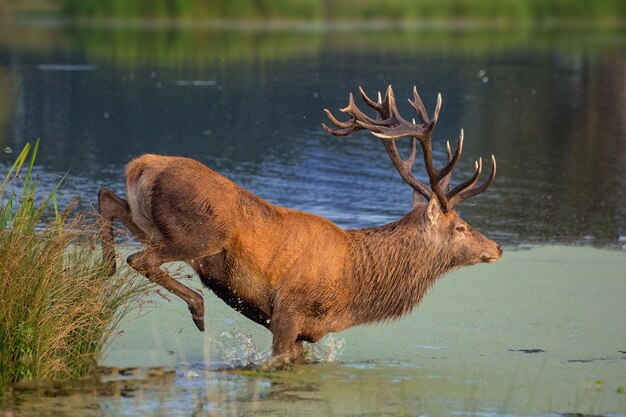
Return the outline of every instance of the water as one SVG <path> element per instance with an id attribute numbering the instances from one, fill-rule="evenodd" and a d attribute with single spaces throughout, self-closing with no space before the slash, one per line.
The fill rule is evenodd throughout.
<path id="1" fill-rule="evenodd" d="M 270 333 L 242 318 L 205 291 L 207 333 L 198 333 L 181 301 L 163 301 L 123 325 L 100 362 L 116 369 L 99 383 L 85 382 L 13 392 L 0 405 L 6 415 L 478 415 L 552 415 L 571 412 L 626 415 L 626 397 L 617 391 L 626 385 L 626 342 L 623 322 L 626 262 L 621 248 L 626 235 L 626 160 L 626 38 L 623 30 L 572 29 L 353 31 L 338 27 L 333 30 L 215 30 L 208 28 L 106 28 L 1 25 L 0 36 L 0 148 L 14 151 L 0 155 L 0 166 L 7 167 L 24 144 L 42 138 L 36 171 L 45 189 L 69 171 L 62 203 L 79 193 L 83 209 L 95 204 L 98 189 L 104 185 L 123 195 L 123 165 L 144 152 L 192 156 L 274 203 L 323 215 L 344 227 L 367 227 L 394 220 L 409 210 L 411 192 L 393 169 L 379 141 L 365 134 L 344 138 L 329 137 L 320 127 L 325 107 L 335 111 L 346 104 L 348 92 L 362 85 L 371 95 L 392 83 L 398 97 L 408 97 L 415 83 L 430 110 L 439 91 L 445 100 L 435 136 L 435 158 L 443 161 L 445 140 L 465 130 L 465 151 L 453 182 L 470 176 L 474 158 L 497 155 L 498 179 L 486 193 L 458 207 L 463 218 L 506 246 L 505 258 L 495 264 L 463 269 L 440 281 L 415 313 L 396 323 L 352 329 L 325 340 L 309 354 L 318 363 L 271 375 L 248 370 L 268 357 Z M 510 252 L 511 246 L 582 243 L 584 247 L 543 246 Z"/>
<path id="2" fill-rule="evenodd" d="M 131 158 L 147 152 L 188 156 L 199 160 L 271 202 L 323 215 L 345 227 L 368 227 L 397 219 L 410 208 L 410 188 L 399 179 L 378 140 L 364 133 L 349 138 L 332 138 L 319 127 L 326 120 L 322 108 L 335 110 L 346 105 L 348 93 L 361 85 L 372 95 L 392 83 L 406 117 L 413 111 L 405 102 L 415 84 L 431 112 L 439 91 L 445 100 L 435 136 L 435 156 L 442 162 L 446 139 L 456 140 L 460 127 L 465 129 L 465 152 L 452 182 L 469 177 L 475 159 L 495 154 L 498 160 L 498 179 L 487 193 L 458 207 L 468 222 L 505 244 L 559 242 L 617 246 L 625 234 L 626 180 L 623 169 L 626 152 L 626 125 L 624 88 L 625 46 L 623 31 L 571 30 L 365 31 L 236 31 L 201 29 L 47 28 L 20 26 L 3 29 L 0 41 L 0 146 L 18 151 L 25 143 L 41 137 L 42 143 L 38 162 L 44 181 L 51 183 L 69 171 L 65 197 L 79 194 L 85 207 L 95 203 L 98 188 L 105 186 L 123 194 L 123 167 Z M 1 163 L 9 164 L 16 153 L 0 155 Z M 416 175 L 425 180 L 423 168 L 416 167 Z"/>
<path id="3" fill-rule="evenodd" d="M 191 416 L 227 416 L 252 415 L 301 416 L 421 415 L 432 416 L 466 415 L 481 416 L 562 416 L 566 413 L 626 416 L 626 396 L 619 390 L 626 388 L 626 336 L 623 329 L 626 258 L 622 252 L 581 247 L 543 247 L 507 252 L 501 262 L 462 269 L 440 280 L 414 313 L 401 320 L 383 325 L 354 328 L 320 341 L 321 346 L 308 347 L 315 363 L 276 373 L 255 372 L 254 365 L 267 358 L 271 344 L 269 332 L 243 318 L 219 300 L 205 293 L 207 311 L 206 332 L 201 334 L 194 327 L 185 304 L 179 300 L 166 301 L 156 298 L 159 307 L 148 307 L 123 324 L 102 357 L 100 365 L 113 367 L 97 384 L 89 379 L 72 384 L 46 385 L 35 391 L 24 386 L 5 398 L 0 408 L 21 416 Z M 188 280 L 184 282 L 199 290 L 200 283 Z"/>

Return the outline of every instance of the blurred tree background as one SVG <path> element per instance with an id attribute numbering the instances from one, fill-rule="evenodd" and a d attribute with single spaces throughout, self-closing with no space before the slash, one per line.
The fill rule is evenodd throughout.
<path id="1" fill-rule="evenodd" d="M 560 19 L 582 21 L 596 20 L 609 21 L 622 21 L 626 15 L 626 1 L 622 0 L 414 0 L 343 0 L 339 1 L 325 0 L 2 0 L 0 10 L 11 13 L 52 13 L 67 17 L 110 18 L 166 18 L 192 20 L 205 19 L 276 19 L 321 21 L 328 20 L 354 20 L 389 19 L 401 21 L 422 20 L 445 20 L 454 19 L 522 21 L 542 21 Z"/>

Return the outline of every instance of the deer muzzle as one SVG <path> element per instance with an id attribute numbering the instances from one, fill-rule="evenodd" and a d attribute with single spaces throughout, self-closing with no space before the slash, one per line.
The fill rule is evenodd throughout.
<path id="1" fill-rule="evenodd" d="M 500 245 L 495 245 L 495 250 L 491 251 L 492 250 L 482 253 L 481 258 L 482 262 L 488 263 L 492 263 L 500 259 L 502 255 L 503 251 Z"/>

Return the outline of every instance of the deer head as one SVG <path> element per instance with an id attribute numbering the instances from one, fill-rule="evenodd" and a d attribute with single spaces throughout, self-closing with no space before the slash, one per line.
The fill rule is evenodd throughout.
<path id="1" fill-rule="evenodd" d="M 414 119 L 410 122 L 403 118 L 398 111 L 392 86 L 388 86 L 384 100 L 378 92 L 378 101 L 372 101 L 359 86 L 359 92 L 364 102 L 378 113 L 373 119 L 356 106 L 352 93 L 350 93 L 348 106 L 339 110 L 351 116 L 347 122 L 338 121 L 328 109 L 324 110 L 330 120 L 337 128 L 333 129 L 322 123 L 324 130 L 336 136 L 345 136 L 360 130 L 368 130 L 374 135 L 380 138 L 394 166 L 400 174 L 403 180 L 413 188 L 413 210 L 408 216 L 423 227 L 424 231 L 428 236 L 428 244 L 439 247 L 451 256 L 450 261 L 457 266 L 468 265 L 483 262 L 493 262 L 500 258 L 502 253 L 500 246 L 472 228 L 456 214 L 454 207 L 459 203 L 485 191 L 494 180 L 496 172 L 496 158 L 491 156 L 491 171 L 487 179 L 481 184 L 477 185 L 483 167 L 482 158 L 475 162 L 475 171 L 471 178 L 452 188 L 449 184 L 451 174 L 462 153 L 464 134 L 461 128 L 458 144 L 453 155 L 448 141 L 447 145 L 448 161 L 441 170 L 434 165 L 432 150 L 432 133 L 436 125 L 441 108 L 442 99 L 439 93 L 433 117 L 429 117 L 424 105 L 414 86 L 413 90 L 414 100 L 408 100 L 409 104 L 416 110 L 419 124 Z M 424 184 L 413 176 L 411 172 L 416 159 L 418 141 L 421 146 L 429 185 Z M 396 139 L 410 137 L 410 148 L 408 158 L 402 159 L 396 147 Z"/>

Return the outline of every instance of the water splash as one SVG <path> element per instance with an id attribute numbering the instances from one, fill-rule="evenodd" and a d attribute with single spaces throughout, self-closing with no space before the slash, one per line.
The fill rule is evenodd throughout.
<path id="1" fill-rule="evenodd" d="M 305 353 L 312 362 L 336 362 L 345 349 L 345 338 L 338 338 L 330 334 L 317 343 L 315 344 L 308 344 L 305 348 Z"/>
<path id="2" fill-rule="evenodd" d="M 271 352 L 259 349 L 254 341 L 253 337 L 245 332 L 235 323 L 232 329 L 221 333 L 219 339 L 208 338 L 222 358 L 218 367 L 223 367 L 231 369 L 249 369 L 256 368 L 265 363 L 271 358 Z M 345 339 L 336 337 L 332 335 L 328 335 L 318 343 L 314 344 L 305 343 L 305 356 L 306 362 L 312 363 L 331 362 L 337 361 L 345 349 Z"/>
<path id="3" fill-rule="evenodd" d="M 221 333 L 219 339 L 209 339 L 215 346 L 220 353 L 226 367 L 234 369 L 248 369 L 257 367 L 271 358 L 270 352 L 262 352 L 256 345 L 252 336 L 244 332 L 236 323 L 232 329 Z"/>

